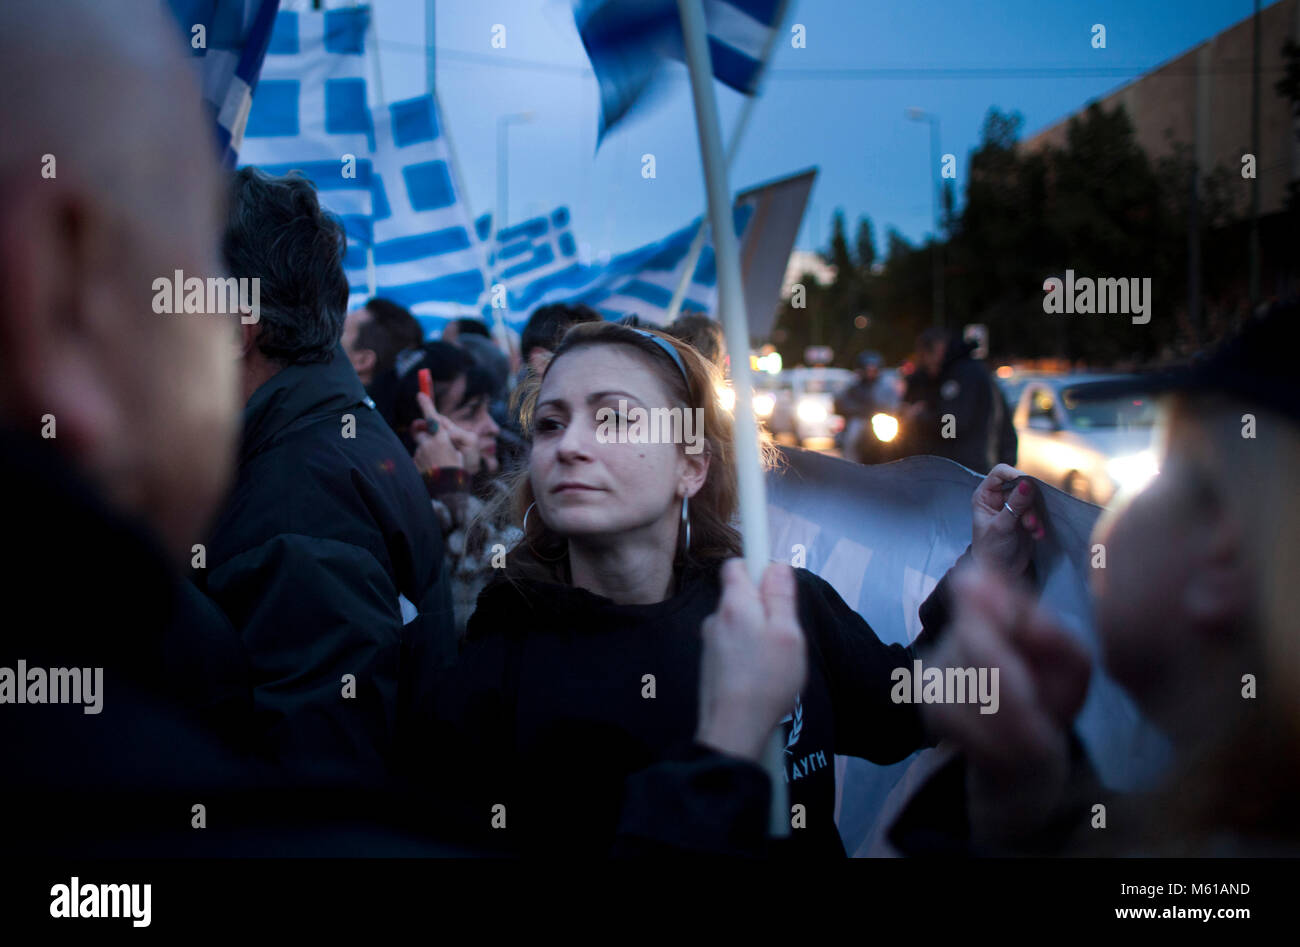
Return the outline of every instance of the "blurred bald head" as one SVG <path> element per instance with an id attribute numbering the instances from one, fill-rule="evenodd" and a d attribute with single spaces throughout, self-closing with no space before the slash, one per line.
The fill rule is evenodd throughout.
<path id="1" fill-rule="evenodd" d="M 224 276 L 220 254 L 224 188 L 199 90 L 182 53 L 184 38 L 158 0 L 123 0 L 106 5 L 90 0 L 5 0 L 0 5 L 0 117 L 0 331 L 0 425 L 32 434 L 54 427 L 50 445 L 91 478 L 113 504 L 146 519 L 179 554 L 197 541 L 228 480 L 237 432 L 239 399 L 236 366 L 238 315 L 154 313 L 154 281 L 159 278 Z"/>

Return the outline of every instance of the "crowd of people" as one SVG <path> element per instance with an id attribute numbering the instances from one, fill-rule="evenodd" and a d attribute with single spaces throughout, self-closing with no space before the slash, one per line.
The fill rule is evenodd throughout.
<path id="1" fill-rule="evenodd" d="M 1093 661 L 1035 602 L 1027 573 L 1045 530 L 1036 486 L 1000 458 L 1000 420 L 963 441 L 984 478 L 972 497 L 971 546 L 920 607 L 921 635 L 908 646 L 885 644 L 824 578 L 777 562 L 754 584 L 741 562 L 732 417 L 716 395 L 727 358 L 715 323 L 689 316 L 664 331 L 609 321 L 582 305 L 547 306 L 531 314 L 514 361 L 481 319 L 459 320 L 432 342 L 403 307 L 380 298 L 348 313 L 342 228 L 303 177 L 219 171 L 194 83 L 157 5 L 142 3 L 132 21 L 88 3 L 74 19 L 32 0 L 0 6 L 0 79 L 6 86 L 0 147 L 0 470 L 12 504 L 7 585 L 17 614 L 4 633 L 0 666 L 30 670 L 0 680 L 6 846 L 52 854 L 263 854 L 684 853 L 843 856 L 835 821 L 835 754 L 891 764 L 943 739 L 958 755 L 921 788 L 891 833 L 899 852 L 1087 852 L 1092 806 L 1104 795 L 1072 730 Z M 1096 599 L 1107 667 L 1176 742 L 1179 768 L 1161 800 L 1114 799 L 1112 850 L 1152 852 L 1171 845 L 1236 853 L 1295 849 L 1300 669 L 1294 622 L 1300 527 L 1292 483 L 1300 462 L 1300 402 L 1284 361 L 1295 347 L 1295 309 L 1267 317 L 1172 386 L 1165 465 L 1153 486 L 1103 519 Z M 936 666 L 1000 668 L 1000 709 L 894 701 L 894 672 L 919 660 Z M 152 280 L 178 272 L 261 280 L 259 313 L 150 313 Z M 624 405 L 700 412 L 704 447 L 609 440 L 597 418 Z M 30 669 L 102 668 L 101 707 L 36 699 Z M 767 834 L 771 785 L 761 759 L 771 733 L 784 725 L 792 831 L 780 842 Z M 955 379 L 977 415 L 984 382 L 967 356 L 936 336 L 922 347 L 932 385 Z M 58 155 L 58 176 L 41 179 L 44 152 Z"/>

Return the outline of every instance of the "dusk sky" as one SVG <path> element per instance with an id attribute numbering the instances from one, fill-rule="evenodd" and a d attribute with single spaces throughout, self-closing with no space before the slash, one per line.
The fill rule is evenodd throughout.
<path id="1" fill-rule="evenodd" d="M 816 250 L 827 243 L 832 210 L 872 217 L 879 250 L 890 226 L 916 242 L 932 229 L 928 128 L 903 114 L 912 105 L 932 113 L 941 120 L 941 151 L 956 155 L 958 197 L 964 192 L 968 157 L 989 107 L 1022 113 L 1027 136 L 1180 54 L 1253 13 L 1252 0 L 1001 0 L 997 3 L 942 0 L 794 0 L 730 179 L 733 191 L 815 165 L 821 169 L 796 246 Z M 437 88 L 473 213 L 489 211 L 496 202 L 496 128 L 499 115 L 531 111 L 533 122 L 509 128 L 509 217 L 513 221 L 568 205 L 579 241 L 592 256 L 632 248 L 659 238 L 703 212 L 704 191 L 686 70 L 675 63 L 665 69 L 662 95 L 616 128 L 596 151 L 597 89 L 567 0 L 437 0 Z M 393 101 L 425 91 L 424 0 L 376 0 L 384 99 Z M 744 99 L 715 82 L 726 141 Z M 655 154 L 657 178 L 641 178 L 641 155 Z M 805 26 L 807 47 L 792 49 L 790 26 Z M 1106 27 L 1106 49 L 1092 48 L 1092 26 Z M 491 47 L 495 24 L 506 26 L 506 48 Z"/>

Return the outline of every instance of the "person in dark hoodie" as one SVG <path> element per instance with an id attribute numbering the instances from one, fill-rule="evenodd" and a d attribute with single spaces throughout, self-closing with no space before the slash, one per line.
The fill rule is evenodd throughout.
<path id="1" fill-rule="evenodd" d="M 234 276 L 261 279 L 259 319 L 242 327 L 240 375 L 245 406 L 236 482 L 207 543 L 207 567 L 200 575 L 203 588 L 230 616 L 252 661 L 255 706 L 264 750 L 286 766 L 345 782 L 382 780 L 393 758 L 403 706 L 427 685 L 441 649 L 453 646 L 454 633 L 439 531 L 418 473 L 400 441 L 370 403 L 340 343 L 348 289 L 342 266 L 344 239 L 339 221 L 322 211 L 311 183 L 300 177 L 271 178 L 253 167 L 235 173 L 223 254 Z"/>
<path id="2" fill-rule="evenodd" d="M 437 757 L 456 759 L 485 832 L 496 817 L 496 842 L 525 852 L 601 853 L 672 850 L 763 854 L 764 775 L 757 762 L 764 740 L 784 712 L 783 765 L 797 824 L 789 849 L 797 854 L 844 855 L 834 823 L 834 754 L 858 755 L 881 763 L 898 761 L 928 742 L 915 706 L 890 700 L 891 672 L 911 663 L 944 622 L 944 582 L 922 609 L 923 632 L 912 647 L 885 645 L 825 581 L 807 571 L 772 565 L 759 593 L 736 562 L 741 540 L 730 522 L 737 506 L 731 419 L 715 397 L 716 370 L 690 347 L 654 332 L 605 322 L 572 327 L 523 401 L 523 415 L 533 440 L 530 466 L 517 477 L 508 503 L 524 537 L 508 554 L 501 575 L 481 593 L 440 716 L 448 726 Z M 766 614 L 779 629 L 783 600 L 806 638 L 807 682 L 787 655 L 743 686 L 718 688 L 719 641 Z M 1028 489 L 1006 498 L 994 488 L 998 503 L 990 507 L 977 493 L 973 557 L 1009 574 L 1021 574 L 1029 560 L 1033 539 L 1021 518 L 1032 499 Z M 798 694 L 768 719 L 749 719 L 748 737 L 732 737 L 746 692 L 781 693 L 789 675 Z M 648 430 L 637 418 L 648 411 L 677 413 L 677 431 Z M 1017 476 L 1011 468 L 1000 468 L 985 487 Z M 677 805 L 646 806 L 648 798 L 677 799 Z M 764 649 L 745 647 L 730 652 L 752 656 Z"/>
<path id="3" fill-rule="evenodd" d="M 1294 380 L 1293 355 L 1300 343 L 1300 309 L 1293 302 L 1250 324 L 1203 361 L 1183 369 L 1082 387 L 1080 398 L 1165 395 L 1161 472 L 1141 493 L 1120 497 L 1098 521 L 1092 541 L 1106 552 L 1105 567 L 1092 570 L 1098 629 L 1106 668 L 1169 739 L 1175 759 L 1161 786 L 1124 794 L 1103 787 L 1072 727 L 1090 677 L 1090 657 L 1026 591 L 997 577 L 976 573 L 954 579 L 953 619 L 936 660 L 1001 667 L 1001 710 L 985 717 L 955 705 L 926 706 L 928 721 L 959 754 L 921 787 L 890 831 L 891 841 L 905 854 L 1060 854 L 1166 856 L 1294 856 L 1300 852 L 1300 822 L 1294 805 L 1300 788 L 1300 645 L 1295 617 L 1300 605 L 1295 579 L 1300 569 L 1300 505 L 1296 503 L 1295 478 L 1300 465 L 1300 391 Z"/>
<path id="4" fill-rule="evenodd" d="M 986 473 L 999 463 L 1014 465 L 1017 451 L 1017 439 L 1007 405 L 999 387 L 986 366 L 971 355 L 976 345 L 942 329 L 932 328 L 924 331 L 917 339 L 917 370 L 915 379 L 909 379 L 908 404 L 903 410 L 903 432 L 909 452 L 947 457 L 980 474 Z"/>

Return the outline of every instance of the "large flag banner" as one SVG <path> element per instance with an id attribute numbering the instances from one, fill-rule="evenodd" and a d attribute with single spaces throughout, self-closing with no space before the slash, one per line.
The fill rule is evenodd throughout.
<path id="1" fill-rule="evenodd" d="M 816 176 L 815 168 L 742 191 L 737 202 L 753 207 L 754 216 L 740 247 L 742 280 L 748 328 L 751 337 L 765 338 L 770 335 L 780 306 L 782 282 Z"/>
<path id="2" fill-rule="evenodd" d="M 458 192 L 456 177 L 434 98 L 428 94 L 376 109 L 373 122 L 376 144 L 372 173 L 373 209 L 373 248 L 378 294 L 408 308 L 423 321 L 427 332 L 434 320 L 477 315 L 486 288 L 484 251 Z"/>
<path id="3" fill-rule="evenodd" d="M 701 223 L 699 219 L 656 242 L 615 257 L 603 264 L 580 264 L 566 207 L 503 230 L 489 259 L 495 259 L 496 280 L 506 288 L 505 320 L 513 327 L 520 326 L 537 307 L 556 302 L 579 302 L 590 306 L 611 320 L 634 315 L 647 324 L 667 325 L 673 294 L 690 263 L 690 246 Z M 816 174 L 815 168 L 750 188 L 737 195 L 732 218 L 741 242 L 742 270 L 750 330 L 753 335 L 767 335 L 779 306 L 781 282 Z M 691 271 L 680 312 L 694 311 L 713 316 L 716 308 L 717 282 L 713 246 L 705 223 L 706 241 Z M 486 215 L 476 222 L 480 235 L 490 240 L 490 218 Z M 491 304 L 484 307 L 484 317 L 492 318 Z"/>
<path id="4" fill-rule="evenodd" d="M 366 250 L 372 243 L 371 155 L 376 141 L 367 96 L 367 78 L 370 68 L 366 40 L 370 24 L 370 7 L 360 6 L 318 12 L 279 11 L 276 20 L 245 133 L 245 141 L 239 157 L 241 165 L 257 165 L 271 175 L 283 175 L 296 169 L 316 185 L 322 204 L 341 218 L 349 240 L 345 268 L 352 291 L 352 306 L 366 297 Z"/>
<path id="5" fill-rule="evenodd" d="M 805 567 L 824 578 L 871 626 L 882 641 L 907 644 L 920 633 L 918 607 L 971 542 L 971 496 L 982 477 L 944 458 L 921 456 L 879 466 L 865 466 L 798 448 L 781 448 L 785 464 L 767 475 L 771 558 L 782 561 L 803 560 Z M 1095 661 L 1088 696 L 1074 725 L 1104 784 L 1119 791 L 1149 787 L 1170 759 L 1167 743 L 1100 664 L 1100 645 L 1094 628 L 1088 582 L 1091 566 L 1090 535 L 1100 509 L 1038 482 L 1045 502 L 1046 538 L 1037 543 L 1034 565 L 1042 602 L 1087 649 Z M 889 767 L 854 758 L 836 757 L 837 824 L 849 854 L 891 854 L 883 838 L 909 793 L 943 753 L 942 747 L 922 752 Z"/>
<path id="6" fill-rule="evenodd" d="M 575 9 L 575 22 L 597 78 L 600 92 L 600 137 L 626 116 L 650 85 L 662 63 L 668 59 L 684 60 L 684 48 L 676 0 L 582 0 Z M 714 76 L 735 90 L 751 96 L 756 91 L 766 53 L 784 15 L 785 0 L 704 0 L 703 6 L 708 35 L 708 45 Z"/>
<path id="7" fill-rule="evenodd" d="M 700 221 L 696 220 L 661 240 L 611 258 L 608 262 L 584 265 L 574 261 L 536 276 L 526 268 L 502 281 L 506 291 L 505 320 L 513 327 L 521 326 L 537 307 L 557 302 L 580 303 L 590 306 L 611 321 L 633 315 L 652 325 L 665 325 L 673 290 L 689 262 L 689 250 Z M 707 244 L 693 269 L 683 309 L 712 313 L 716 298 L 716 273 L 711 243 Z M 748 203 L 737 203 L 732 217 L 738 235 L 743 235 L 755 209 Z M 531 240 L 518 226 L 502 233 L 516 232 L 512 240 L 517 243 Z M 484 318 L 494 318 L 491 301 L 483 309 Z M 545 239 L 544 228 L 536 227 L 537 240 Z M 534 256 L 535 248 L 519 252 Z"/>
<path id="8" fill-rule="evenodd" d="M 216 136 L 218 153 L 224 167 L 234 167 L 246 128 L 252 101 L 277 16 L 279 0 L 169 0 L 169 7 L 182 28 L 197 69 L 203 100 L 211 115 Z"/>

